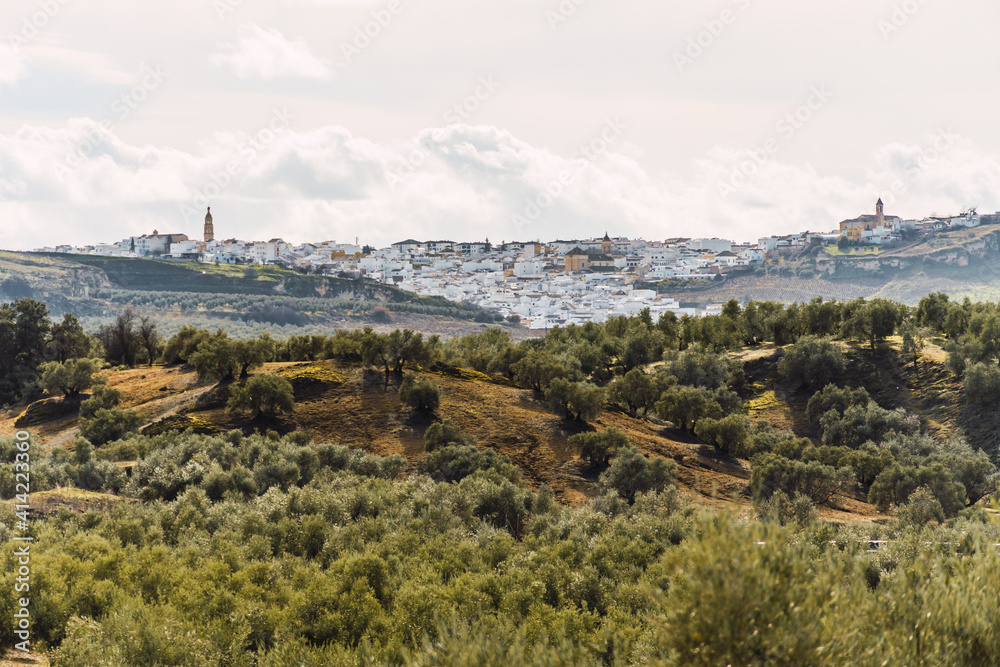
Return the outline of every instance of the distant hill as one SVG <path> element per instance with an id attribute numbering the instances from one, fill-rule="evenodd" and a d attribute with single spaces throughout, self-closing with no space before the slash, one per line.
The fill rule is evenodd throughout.
<path id="1" fill-rule="evenodd" d="M 328 330 L 333 326 L 351 328 L 368 324 L 405 326 L 439 334 L 477 329 L 474 318 L 484 319 L 486 314 L 439 297 L 420 297 L 388 285 L 328 276 L 310 275 L 274 266 L 229 265 L 150 259 L 0 251 L 0 297 L 9 299 L 28 296 L 45 301 L 56 315 L 71 312 L 92 325 L 107 319 L 126 305 L 151 313 L 163 321 L 166 334 L 175 330 L 184 323 L 211 327 L 222 323 L 235 334 L 245 333 L 238 326 L 278 325 L 284 334 Z M 388 316 L 372 317 L 378 307 L 388 312 Z"/>
<path id="2" fill-rule="evenodd" d="M 743 275 L 733 274 L 721 283 L 699 288 L 664 289 L 666 293 L 683 302 L 716 303 L 730 300 L 772 300 L 786 303 L 807 301 L 818 296 L 828 299 L 848 300 L 860 297 L 882 297 L 913 305 L 930 292 L 945 292 L 953 298 L 995 301 L 1000 298 L 1000 227 L 992 224 L 973 228 L 948 231 L 888 249 L 867 249 L 842 252 L 836 246 L 814 247 L 803 253 L 769 261 L 751 273 Z"/>

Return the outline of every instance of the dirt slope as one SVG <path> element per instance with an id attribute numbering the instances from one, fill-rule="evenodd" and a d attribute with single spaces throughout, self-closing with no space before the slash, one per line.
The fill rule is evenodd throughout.
<path id="1" fill-rule="evenodd" d="M 679 484 L 701 502 L 733 505 L 747 512 L 751 506 L 748 491 L 749 463 L 724 457 L 667 424 L 633 418 L 620 412 L 607 410 L 589 426 L 564 421 L 549 412 L 531 391 L 474 379 L 465 379 L 426 371 L 442 390 L 442 403 L 435 416 L 450 419 L 477 438 L 480 447 L 490 447 L 512 459 L 532 486 L 549 485 L 560 502 L 576 506 L 597 495 L 596 473 L 569 450 L 567 439 L 582 429 L 616 427 L 625 432 L 632 443 L 645 452 L 672 458 L 679 464 Z M 400 454 L 413 463 L 423 454 L 423 433 L 434 419 L 419 416 L 400 402 L 394 387 L 386 385 L 383 375 L 351 363 L 324 361 L 315 363 L 339 375 L 345 381 L 300 395 L 293 416 L 280 425 L 281 430 L 308 431 L 317 442 L 334 442 L 382 455 Z M 208 419 L 222 429 L 237 428 L 250 430 L 255 426 L 221 408 L 197 409 L 196 400 L 213 387 L 199 381 L 190 369 L 155 367 L 109 372 L 108 383 L 124 392 L 124 407 L 138 409 L 151 421 L 182 412 Z M 30 429 L 46 447 L 71 447 L 78 423 L 75 415 Z M 820 514 L 836 520 L 870 520 L 876 516 L 870 505 L 846 498 L 838 498 L 831 508 L 823 508 Z M 11 435 L 15 430 L 15 412 L 0 420 L 0 433 Z M 259 372 L 274 373 L 294 364 L 269 364 Z"/>

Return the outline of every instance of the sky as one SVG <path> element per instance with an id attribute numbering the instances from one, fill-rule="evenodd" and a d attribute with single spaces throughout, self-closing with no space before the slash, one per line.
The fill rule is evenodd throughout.
<path id="1" fill-rule="evenodd" d="M 1000 209 L 1000 133 L 997 128 L 1000 52 L 994 45 L 1000 6 L 985 0 L 818 0 L 613 0 L 180 0 L 124 3 L 119 0 L 3 0 L 0 23 L 0 248 L 25 250 L 45 246 L 110 242 L 156 230 L 200 237 L 205 208 L 211 205 L 218 239 L 359 242 L 379 247 L 407 238 L 464 241 L 554 240 L 610 234 L 652 240 L 681 236 L 715 236 L 741 241 L 800 231 L 830 231 L 841 220 L 872 212 L 880 196 L 888 214 L 911 218 Z"/>

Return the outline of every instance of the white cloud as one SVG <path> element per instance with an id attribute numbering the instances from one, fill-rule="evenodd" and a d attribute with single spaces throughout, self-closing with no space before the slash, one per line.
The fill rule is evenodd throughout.
<path id="1" fill-rule="evenodd" d="M 218 235 L 257 239 L 281 236 L 290 241 L 360 238 L 379 247 L 408 236 L 500 240 L 590 236 L 608 231 L 648 239 L 707 234 L 748 241 L 769 234 L 832 230 L 838 221 L 870 210 L 878 195 L 887 200 L 887 212 L 908 217 L 952 213 L 972 204 L 989 213 L 1000 205 L 1000 163 L 959 136 L 947 150 L 933 154 L 933 136 L 920 143 L 884 145 L 867 156 L 868 170 L 855 180 L 818 171 L 810 166 L 768 160 L 743 185 L 724 199 L 718 189 L 748 157 L 747 151 L 715 148 L 684 175 L 651 173 L 634 157 L 614 148 L 585 166 L 573 158 L 531 144 L 493 126 L 459 126 L 423 130 L 408 142 L 378 142 L 354 136 L 342 126 L 328 126 L 306 131 L 284 129 L 256 149 L 246 133 L 220 133 L 194 151 L 126 142 L 89 120 L 74 120 L 62 129 L 27 127 L 14 134 L 0 134 L 0 217 L 6 221 L 0 241 L 4 246 L 24 249 L 59 243 L 83 244 L 117 239 L 157 229 L 198 235 L 205 205 L 213 205 Z M 388 179 L 417 154 L 423 156 L 411 174 L 391 187 Z M 518 226 L 512 221 L 533 202 L 544 203 L 530 224 Z M 68 163 L 68 155 L 77 155 L 80 166 L 57 175 L 52 165 Z M 546 194 L 565 172 L 563 192 L 552 199 Z M 890 205 L 887 195 L 897 180 L 905 186 Z"/>
<path id="2" fill-rule="evenodd" d="M 215 54 L 211 57 L 213 64 L 230 67 L 238 77 L 245 79 L 261 79 L 267 81 L 284 77 L 327 79 L 333 74 L 328 60 L 318 58 L 311 53 L 308 45 L 304 39 L 289 40 L 274 28 L 265 29 L 254 23 L 241 24 L 238 44 L 222 44 L 223 52 Z"/>

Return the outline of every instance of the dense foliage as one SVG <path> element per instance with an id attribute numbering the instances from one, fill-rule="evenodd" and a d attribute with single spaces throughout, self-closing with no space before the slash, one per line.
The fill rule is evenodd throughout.
<path id="1" fill-rule="evenodd" d="M 1000 540 L 1000 530 L 981 513 L 969 512 L 948 526 L 920 529 L 919 523 L 936 508 L 926 497 L 907 516 L 908 524 L 839 529 L 817 522 L 808 505 L 785 500 L 763 512 L 760 524 L 695 509 L 676 494 L 671 463 L 624 448 L 604 478 L 609 492 L 579 510 L 559 507 L 544 488 L 535 493 L 522 486 L 515 467 L 485 450 L 480 458 L 456 445 L 437 450 L 420 463 L 426 474 L 402 478 L 403 460 L 374 457 L 333 445 L 315 445 L 301 434 L 245 437 L 236 432 L 219 436 L 171 434 L 150 438 L 135 436 L 94 451 L 78 440 L 75 454 L 59 448 L 34 463 L 40 487 L 73 483 L 141 499 L 105 512 L 61 512 L 33 523 L 33 636 L 54 648 L 56 665 L 511 664 L 745 664 L 809 664 L 822 646 L 825 662 L 991 664 L 1000 658 L 1000 638 L 988 628 L 998 603 L 991 590 L 1000 562 L 992 543 Z M 13 600 L 0 597 L 0 640 L 11 646 Z M 1 579 L 10 591 L 16 569 L 8 549 Z M 0 539 L 9 540 L 12 507 L 4 504 Z M 139 459 L 129 479 L 111 461 Z M 9 462 L 15 450 L 10 440 L 1 440 L 0 457 Z M 867 545 L 875 539 L 888 541 L 873 553 Z"/>
<path id="2" fill-rule="evenodd" d="M 96 498 L 114 508 L 79 512 L 63 508 L 33 521 L 32 636 L 52 649 L 56 665 L 545 664 L 992 664 L 1000 662 L 1000 636 L 991 628 L 998 604 L 991 587 L 1000 571 L 1000 528 L 980 505 L 996 502 L 998 473 L 991 454 L 866 390 L 853 363 L 876 367 L 889 357 L 885 341 L 898 333 L 899 357 L 916 369 L 925 340 L 945 341 L 956 390 L 970 409 L 989 411 L 1000 394 L 1000 308 L 992 304 L 955 303 L 936 293 L 912 309 L 887 301 L 726 304 L 720 315 L 699 318 L 640 315 L 563 328 L 517 344 L 500 328 L 444 341 L 407 330 L 383 333 L 370 330 L 242 339 L 190 326 L 160 342 L 156 324 L 127 309 L 92 338 L 71 318 L 53 324 L 43 304 L 25 299 L 0 307 L 0 342 L 12 353 L 0 359 L 0 388 L 8 401 L 45 388 L 79 402 L 80 430 L 72 445 L 32 448 L 32 492 L 73 493 L 84 507 Z M 189 364 L 204 382 L 223 382 L 230 410 L 251 419 L 278 420 L 295 412 L 293 383 L 277 373 L 256 370 L 267 362 L 336 359 L 366 366 L 365 378 L 400 384 L 400 398 L 419 413 L 407 417 L 424 425 L 424 453 L 413 462 L 315 442 L 305 433 L 135 434 L 144 417 L 121 407 L 122 393 L 101 383 L 95 354 L 114 365 Z M 446 374 L 457 367 L 479 371 L 478 379 L 524 388 L 523 399 L 556 415 L 598 496 L 576 509 L 559 505 L 548 487 L 531 488 L 514 462 L 450 422 L 430 370 Z M 606 423 L 609 408 L 711 453 L 719 464 L 748 470 L 754 517 L 701 509 L 677 490 L 678 464 L 633 446 L 626 433 Z M 895 513 L 884 525 L 837 526 L 817 520 L 817 505 L 853 497 Z M 803 414 L 786 430 L 761 419 L 752 406 L 776 382 Z M 16 495 L 15 445 L 0 437 L 0 498 Z M 0 595 L 0 641 L 12 645 L 14 600 Z M 12 505 L 0 504 L 0 542 L 11 543 Z M 6 550 L 1 585 L 11 592 L 14 561 Z M 762 357 L 741 352 L 767 342 L 781 348 Z"/>

